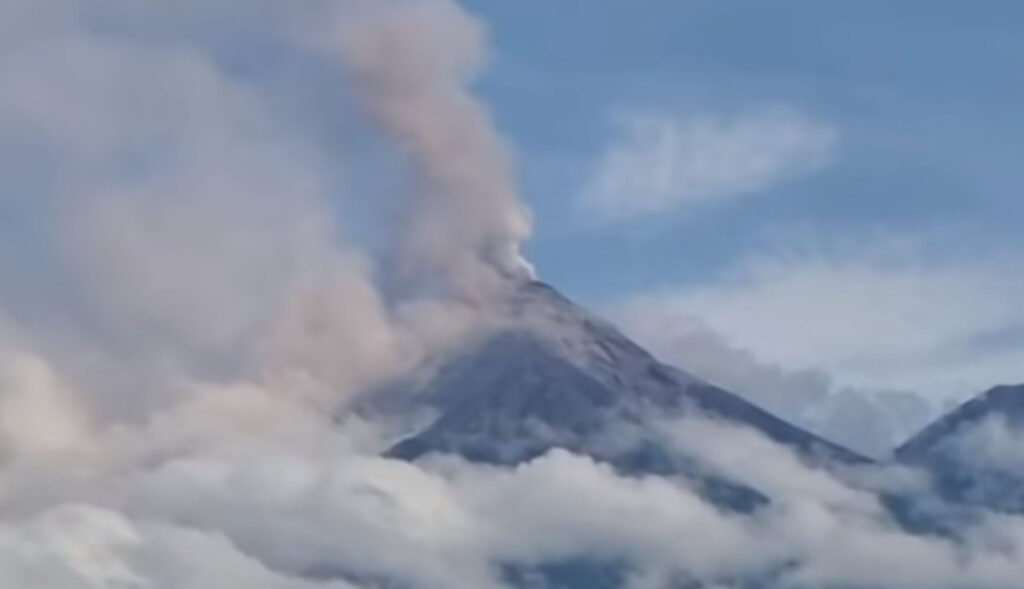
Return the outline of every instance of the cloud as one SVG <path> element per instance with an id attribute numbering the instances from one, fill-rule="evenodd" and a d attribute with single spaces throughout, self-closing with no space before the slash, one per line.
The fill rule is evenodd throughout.
<path id="1" fill-rule="evenodd" d="M 1024 450 L 1022 444 L 1024 437 L 1006 417 L 991 417 L 968 427 L 962 427 L 946 442 L 962 463 L 971 465 L 979 470 L 1003 470 L 1012 472 L 1018 476 L 1024 476 Z"/>
<path id="2" fill-rule="evenodd" d="M 42 351 L 57 356 L 62 370 L 98 386 L 86 388 L 105 398 L 112 413 L 137 413 L 158 400 L 170 374 L 233 373 L 284 294 L 339 256 L 319 171 L 296 155 L 304 149 L 290 131 L 283 128 L 257 90 L 229 74 L 211 54 L 188 40 L 189 33 L 164 28 L 165 43 L 103 33 L 95 21 L 129 21 L 140 12 L 119 12 L 100 2 L 81 12 L 61 2 L 45 2 L 26 11 L 40 21 L 31 35 L 23 34 L 0 54 L 0 78 L 9 90 L 0 99 L 0 129 L 18 139 L 3 148 L 18 163 L 0 197 L 14 214 L 3 220 L 6 247 L 23 255 L 0 268 L 10 314 L 20 320 Z"/>
<path id="3" fill-rule="evenodd" d="M 539 565 L 580 558 L 627 564 L 633 582 L 686 578 L 727 584 L 739 578 L 784 574 L 783 585 L 802 588 L 834 584 L 907 587 L 1003 587 L 1024 566 L 1008 551 L 989 551 L 986 542 L 1016 548 L 1023 541 L 1013 518 L 985 524 L 967 544 L 941 538 L 910 536 L 894 526 L 872 492 L 827 472 L 808 468 L 797 457 L 754 432 L 695 417 L 660 425 L 678 447 L 720 472 L 772 491 L 775 502 L 753 517 L 724 513 L 702 500 L 686 481 L 669 477 L 626 477 L 586 457 L 558 450 L 514 468 L 480 467 L 451 457 L 411 464 L 357 451 L 348 438 L 352 431 L 319 413 L 277 410 L 274 428 L 227 427 L 238 415 L 197 409 L 164 417 L 180 429 L 165 432 L 192 443 L 178 446 L 161 443 L 160 422 L 97 439 L 110 447 L 102 455 L 122 455 L 122 460 L 85 480 L 57 471 L 59 494 L 91 498 L 93 505 L 62 503 L 9 528 L 16 555 L 34 544 L 40 520 L 49 531 L 46 539 L 63 538 L 48 570 L 62 570 L 159 587 L 175 586 L 173 573 L 193 578 L 196 589 L 216 586 L 217 579 L 252 576 L 274 587 L 304 587 L 311 578 L 344 586 L 345 579 L 390 579 L 417 587 L 504 587 L 499 564 Z M 8 506 L 32 504 L 38 489 L 26 487 L 8 491 Z M 187 424 L 213 418 L 222 428 L 197 430 Z M 180 572 L 180 563 L 192 559 L 198 564 Z M 885 561 L 884 570 L 865 565 Z M 125 433 L 138 437 L 128 445 Z"/>
<path id="4" fill-rule="evenodd" d="M 12 458 L 27 459 L 38 459 L 43 455 L 82 447 L 88 443 L 87 428 L 81 408 L 76 406 L 76 400 L 67 386 L 43 359 L 25 352 L 0 349 L 0 433 L 0 447 Z"/>
<path id="5" fill-rule="evenodd" d="M 156 5 L 125 7 L 116 0 L 78 9 L 71 3 L 53 0 L 41 7 L 25 2 L 6 3 L 1 10 L 25 26 L 6 40 L 0 59 L 0 79 L 8 90 L 0 99 L 0 139 L 5 185 L 0 197 L 4 218 L 0 219 L 0 279 L 5 283 L 5 306 L 31 333 L 36 345 L 86 386 L 112 415 L 136 417 L 173 397 L 177 379 L 194 377 L 227 379 L 255 369 L 286 381 L 318 403 L 330 403 L 387 372 L 412 363 L 428 338 L 434 346 L 469 322 L 467 305 L 443 297 L 450 294 L 478 302 L 510 279 L 530 275 L 518 247 L 529 231 L 529 216 L 516 191 L 508 149 L 468 86 L 486 53 L 484 27 L 451 1 L 310 3 L 295 11 L 265 1 L 266 19 L 248 4 L 187 2 L 172 11 Z M 382 240 L 393 256 L 385 267 L 341 228 L 350 196 L 331 179 L 350 164 L 324 148 L 316 129 L 304 126 L 291 109 L 320 107 L 297 87 L 287 87 L 238 69 L 230 44 L 275 46 L 290 59 L 318 68 L 316 83 L 352 86 L 359 103 L 332 105 L 370 126 L 401 156 L 412 181 L 391 235 Z M 405 289 L 383 293 L 391 267 L 402 268 Z M 414 301 L 422 293 L 442 301 Z M 320 112 L 328 122 L 341 114 Z M 294 102 L 281 107 L 281 93 Z"/>
<path id="6" fill-rule="evenodd" d="M 51 510 L 31 519 L 20 526 L 0 525 L 0 545 L 3 549 L 0 567 L 5 579 L 20 586 L 44 587 L 48 589 L 82 589 L 86 588 L 141 589 L 156 587 L 174 587 L 184 589 L 204 589 L 229 584 L 257 589 L 354 589 L 353 585 L 340 581 L 325 583 L 279 575 L 239 551 L 222 536 L 166 523 L 136 522 L 118 512 L 85 505 L 65 505 Z"/>
<path id="7" fill-rule="evenodd" d="M 880 245 L 873 247 L 814 254 L 764 254 L 752 256 L 708 282 L 678 287 L 671 286 L 630 297 L 613 306 L 610 312 L 630 332 L 669 361 L 730 387 L 815 429 L 860 446 L 873 431 L 890 421 L 901 424 L 897 431 L 904 434 L 951 399 L 973 395 L 1001 381 L 1016 382 L 1024 378 L 1019 367 L 1024 351 L 1012 334 L 1024 326 L 1024 318 L 1017 303 L 1024 291 L 1011 266 L 996 258 L 981 262 L 933 262 Z M 906 393 L 920 394 L 923 402 Z"/>
<path id="8" fill-rule="evenodd" d="M 842 385 L 822 369 L 789 367 L 767 361 L 728 340 L 695 315 L 686 315 L 680 310 L 634 300 L 608 310 L 609 316 L 663 360 L 690 373 L 743 396 L 792 423 L 868 456 L 882 457 L 921 428 L 940 411 L 937 404 L 914 392 L 889 389 L 875 389 Z"/>
<path id="9" fill-rule="evenodd" d="M 758 109 L 730 116 L 711 114 L 681 116 L 662 113 L 632 113 L 620 116 L 617 121 L 617 136 L 604 149 L 579 197 L 579 206 L 585 214 L 601 222 L 613 222 L 683 210 L 708 203 L 740 198 L 769 188 L 781 182 L 820 169 L 832 159 L 838 140 L 838 130 L 790 108 L 775 107 Z"/>

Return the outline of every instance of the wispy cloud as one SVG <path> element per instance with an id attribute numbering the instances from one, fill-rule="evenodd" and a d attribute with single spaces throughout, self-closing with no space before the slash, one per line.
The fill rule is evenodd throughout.
<path id="1" fill-rule="evenodd" d="M 642 297 L 609 311 L 609 315 L 662 359 L 691 373 L 744 396 L 789 421 L 866 455 L 880 457 L 884 456 L 935 417 L 938 411 L 938 404 L 919 394 L 908 391 L 842 385 L 829 373 L 821 369 L 789 366 L 769 361 L 744 347 L 748 342 L 736 339 L 737 333 L 728 338 L 710 327 L 706 322 L 674 304 L 655 303 Z"/>
<path id="2" fill-rule="evenodd" d="M 935 396 L 966 395 L 1003 380 L 1014 381 L 1024 377 L 1020 369 L 1024 348 L 1008 332 L 1020 332 L 1024 321 L 1018 302 L 1024 294 L 1024 287 L 1014 277 L 1011 264 L 992 260 L 983 263 L 947 262 L 943 263 L 861 250 L 829 254 L 787 255 L 758 255 L 747 260 L 712 282 L 667 288 L 631 298 L 622 313 L 646 342 L 660 341 L 661 348 L 670 348 L 672 325 L 686 325 L 680 318 L 697 317 L 732 345 L 751 352 L 763 361 L 793 369 L 821 369 L 836 376 L 844 384 L 915 390 Z"/>
<path id="3" fill-rule="evenodd" d="M 661 112 L 637 112 L 620 115 L 616 121 L 617 132 L 598 158 L 579 198 L 579 207 L 589 218 L 600 222 L 612 222 L 670 212 L 698 204 L 737 198 L 755 193 L 790 178 L 820 169 L 832 159 L 839 137 L 838 129 L 791 108 L 766 107 L 730 116 L 715 114 L 679 115 Z"/>

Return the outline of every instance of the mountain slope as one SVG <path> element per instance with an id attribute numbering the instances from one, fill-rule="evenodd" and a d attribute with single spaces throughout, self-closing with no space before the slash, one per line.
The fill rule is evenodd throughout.
<path id="1" fill-rule="evenodd" d="M 455 453 L 476 461 L 512 464 L 534 457 L 553 447 L 563 447 L 611 462 L 622 470 L 634 472 L 686 471 L 687 466 L 644 435 L 651 420 L 698 415 L 754 429 L 809 456 L 852 463 L 865 461 L 862 457 L 789 424 L 737 396 L 662 363 L 610 325 L 577 306 L 546 284 L 530 281 L 515 291 L 500 305 L 498 327 L 451 358 L 439 363 L 431 377 L 407 392 L 409 398 L 434 408 L 439 415 L 431 424 L 393 446 L 390 455 L 411 460 L 431 452 Z M 622 443 L 632 432 L 632 443 Z"/>
<path id="2" fill-rule="evenodd" d="M 612 326 L 586 311 L 541 282 L 523 283 L 494 309 L 494 325 L 455 353 L 425 368 L 423 373 L 369 396 L 373 404 L 408 415 L 428 408 L 431 418 L 389 449 L 388 456 L 412 461 L 433 453 L 454 454 L 473 461 L 509 466 L 529 460 L 557 447 L 609 463 L 622 474 L 678 475 L 689 480 L 696 492 L 723 511 L 746 514 L 771 501 L 769 495 L 741 478 L 728 478 L 703 461 L 707 448 L 683 447 L 669 440 L 658 426 L 666 421 L 674 428 L 687 427 L 687 418 L 705 418 L 754 430 L 801 453 L 808 461 L 859 464 L 867 459 L 791 425 L 735 395 L 658 361 Z M 506 581 L 512 586 L 587 589 L 626 586 L 630 563 L 578 554 L 550 562 L 501 562 Z M 740 585 L 750 588 L 768 586 L 764 579 Z M 701 447 L 729 442 L 716 438 L 700 442 Z M 680 580 L 679 587 L 696 586 Z"/>
<path id="3" fill-rule="evenodd" d="M 937 493 L 946 500 L 1008 512 L 1024 513 L 1024 385 L 996 387 L 967 402 L 927 427 L 896 450 L 895 457 L 903 463 L 924 467 L 931 473 Z"/>

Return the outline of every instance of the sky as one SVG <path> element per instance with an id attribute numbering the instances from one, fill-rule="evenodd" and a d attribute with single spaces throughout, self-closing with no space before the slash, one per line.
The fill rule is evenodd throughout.
<path id="1" fill-rule="evenodd" d="M 1014 2 L 821 2 L 725 3 L 715 2 L 493 2 L 473 0 L 466 5 L 490 23 L 493 65 L 478 86 L 516 150 L 524 195 L 534 214 L 535 232 L 525 249 L 543 277 L 574 297 L 616 316 L 654 315 L 624 326 L 672 358 L 671 333 L 651 333 L 701 324 L 731 346 L 786 370 L 822 370 L 842 386 L 912 391 L 940 403 L 963 399 L 999 382 L 1024 381 L 1024 312 L 1019 307 L 1024 283 L 1018 272 L 1024 247 L 1018 221 L 1024 213 L 1020 159 L 1024 131 L 1021 27 L 1024 9 Z"/>

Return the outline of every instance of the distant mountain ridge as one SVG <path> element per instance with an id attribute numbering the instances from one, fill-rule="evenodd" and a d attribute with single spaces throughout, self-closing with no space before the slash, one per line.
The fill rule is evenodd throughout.
<path id="1" fill-rule="evenodd" d="M 931 450 L 945 438 L 963 427 L 978 423 L 993 416 L 1000 416 L 1008 419 L 1010 423 L 1024 427 L 1024 385 L 999 385 L 965 402 L 958 407 L 927 426 L 923 430 L 901 445 L 895 451 L 896 456 L 907 459 L 915 458 Z"/>
<path id="2" fill-rule="evenodd" d="M 932 475 L 937 493 L 948 501 L 1014 513 L 1024 513 L 1024 385 L 995 387 L 963 404 L 925 428 L 894 451 L 896 461 L 926 469 Z M 991 456 L 992 451 L 1000 451 L 1010 456 Z"/>

